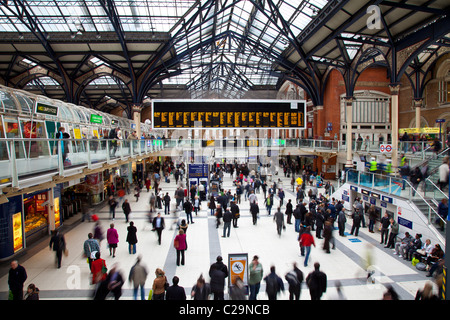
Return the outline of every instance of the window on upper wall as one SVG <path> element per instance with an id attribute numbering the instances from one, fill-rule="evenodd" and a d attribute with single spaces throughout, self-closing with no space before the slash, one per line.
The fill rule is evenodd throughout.
<path id="1" fill-rule="evenodd" d="M 450 102 L 450 82 L 446 82 L 446 98 L 445 102 Z"/>

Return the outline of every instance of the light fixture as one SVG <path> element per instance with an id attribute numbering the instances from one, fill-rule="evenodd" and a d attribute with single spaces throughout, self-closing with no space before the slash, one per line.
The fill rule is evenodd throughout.
<path id="1" fill-rule="evenodd" d="M 19 34 L 18 38 L 22 40 L 23 38 L 24 40 L 24 36 L 20 31 Z"/>
<path id="2" fill-rule="evenodd" d="M 96 38 L 99 39 L 101 38 L 101 36 L 99 32 L 96 33 Z"/>
<path id="3" fill-rule="evenodd" d="M 73 39 L 77 36 L 72 32 L 71 33 L 70 37 Z"/>

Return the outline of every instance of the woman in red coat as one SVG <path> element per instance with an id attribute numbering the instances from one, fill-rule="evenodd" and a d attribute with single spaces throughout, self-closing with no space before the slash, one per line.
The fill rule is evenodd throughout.
<path id="1" fill-rule="evenodd" d="M 105 280 L 107 275 L 107 270 L 105 260 L 100 258 L 100 252 L 96 252 L 95 257 L 97 258 L 92 262 L 91 267 L 92 277 L 92 284 L 95 284 Z"/>
<path id="2" fill-rule="evenodd" d="M 176 263 L 178 267 L 180 264 L 180 255 L 181 257 L 181 265 L 185 265 L 185 251 L 187 248 L 186 235 L 182 229 L 179 229 L 179 234 L 175 237 L 174 241 L 174 245 L 177 252 L 177 258 Z"/>

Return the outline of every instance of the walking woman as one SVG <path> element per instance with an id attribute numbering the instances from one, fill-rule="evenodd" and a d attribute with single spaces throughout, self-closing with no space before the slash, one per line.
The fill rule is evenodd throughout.
<path id="1" fill-rule="evenodd" d="M 155 272 L 156 277 L 154 280 L 152 288 L 153 293 L 152 296 L 152 300 L 164 300 L 165 298 L 165 291 L 168 283 L 166 278 L 165 273 L 162 269 L 158 268 L 157 268 Z"/>
<path id="2" fill-rule="evenodd" d="M 137 241 L 138 243 L 136 232 L 137 234 L 137 229 L 134 225 L 134 223 L 132 220 L 129 224 L 128 228 L 127 226 L 127 231 L 128 231 L 126 240 L 129 244 L 129 253 L 132 254 L 136 254 L 136 247 Z"/>
<path id="3" fill-rule="evenodd" d="M 211 216 L 213 216 L 215 212 L 216 208 L 216 205 L 215 200 L 213 196 L 211 196 L 209 203 L 209 208 L 211 211 Z"/>
<path id="4" fill-rule="evenodd" d="M 114 259 L 118 241 L 119 243 L 119 236 L 117 231 L 114 227 L 114 224 L 112 223 L 111 222 L 110 227 L 107 231 L 107 237 L 108 247 L 109 245 L 110 256 L 112 255 Z"/>
<path id="5" fill-rule="evenodd" d="M 180 255 L 181 257 L 181 265 L 185 265 L 185 251 L 187 248 L 186 235 L 182 228 L 181 230 L 180 228 L 179 233 L 175 238 L 174 241 L 174 246 L 176 250 L 177 254 L 176 262 L 177 266 L 180 266 Z"/>

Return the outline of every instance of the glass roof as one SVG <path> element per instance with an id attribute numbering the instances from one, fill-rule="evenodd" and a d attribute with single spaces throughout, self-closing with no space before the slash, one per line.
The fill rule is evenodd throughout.
<path id="1" fill-rule="evenodd" d="M 107 12 L 109 7 L 103 7 L 101 1 L 77 0 L 55 0 L 51 1 L 27 0 L 24 4 L 26 8 L 35 18 L 40 29 L 49 34 L 53 32 L 67 32 L 74 33 L 94 32 L 100 34 L 104 32 L 114 32 L 116 29 L 110 16 L 117 17 L 122 32 L 163 32 L 170 33 L 178 61 L 168 72 L 178 71 L 176 76 L 164 79 L 162 84 L 171 84 L 186 85 L 189 89 L 207 91 L 231 90 L 235 92 L 248 90 L 255 86 L 271 86 L 277 83 L 275 56 L 281 57 L 284 51 L 328 2 L 324 0 L 275 0 L 264 2 L 238 0 L 234 1 L 220 0 L 114 0 L 114 12 Z M 0 6 L 0 32 L 29 32 L 27 26 L 18 18 L 20 14 L 14 5 Z M 93 63 L 98 64 L 103 62 L 97 58 Z M 98 81 L 110 81 L 103 79 Z"/>

